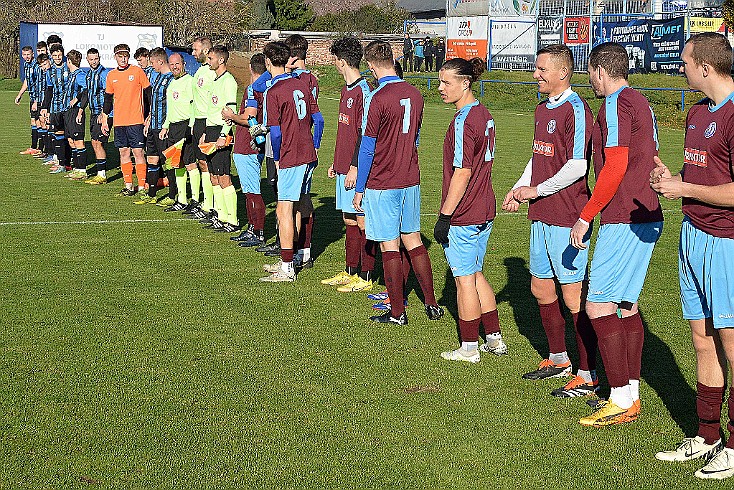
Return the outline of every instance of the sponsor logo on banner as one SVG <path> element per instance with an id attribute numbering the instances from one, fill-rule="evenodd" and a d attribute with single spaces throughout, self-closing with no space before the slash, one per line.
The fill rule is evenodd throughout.
<path id="1" fill-rule="evenodd" d="M 700 150 L 686 147 L 684 150 L 684 164 L 688 164 L 693 165 L 698 167 L 707 168 L 707 152 Z"/>
<path id="2" fill-rule="evenodd" d="M 346 114 L 342 113 L 339 113 L 339 117 L 338 121 L 343 124 L 350 125 L 350 116 Z"/>
<path id="3" fill-rule="evenodd" d="M 564 43 L 570 45 L 589 44 L 590 21 L 589 17 L 569 17 L 564 20 Z"/>
<path id="4" fill-rule="evenodd" d="M 541 141 L 537 140 L 534 140 L 533 145 L 533 153 L 541 155 L 548 157 L 553 157 L 555 153 L 554 148 L 554 144 Z"/>

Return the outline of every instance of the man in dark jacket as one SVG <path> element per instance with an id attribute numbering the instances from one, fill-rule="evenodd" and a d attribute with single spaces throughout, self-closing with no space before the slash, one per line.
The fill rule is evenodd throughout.
<path id="1" fill-rule="evenodd" d="M 444 63 L 446 50 L 445 43 L 443 38 L 439 38 L 436 46 L 435 47 L 435 51 L 436 65 L 435 67 L 436 71 L 439 71 Z"/>
<path id="2" fill-rule="evenodd" d="M 413 55 L 414 47 L 413 42 L 408 33 L 405 33 L 404 43 L 403 48 L 403 72 L 413 71 Z"/>
<path id="3" fill-rule="evenodd" d="M 435 47 L 432 40 L 429 36 L 426 36 L 424 42 L 424 54 L 426 67 L 426 71 L 434 71 L 433 60 L 434 62 Z"/>

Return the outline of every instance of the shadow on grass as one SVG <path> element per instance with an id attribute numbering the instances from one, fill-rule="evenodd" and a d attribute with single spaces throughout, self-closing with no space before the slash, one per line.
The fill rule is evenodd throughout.
<path id="1" fill-rule="evenodd" d="M 641 310 L 640 315 L 645 331 L 645 338 L 643 347 L 641 377 L 656 393 L 663 403 L 674 421 L 688 437 L 695 436 L 698 425 L 696 411 L 696 394 L 683 375 L 669 346 L 653 333 L 649 329 Z"/>
<path id="2" fill-rule="evenodd" d="M 541 357 L 545 358 L 548 351 L 548 345 L 544 330 L 541 325 L 537 303 L 530 290 L 530 282 L 531 276 L 525 260 L 519 257 L 508 257 L 503 260 L 507 273 L 507 279 L 506 286 L 500 291 L 496 292 L 496 303 L 508 303 L 512 309 L 515 322 L 519 333 L 527 338 L 533 347 Z"/>

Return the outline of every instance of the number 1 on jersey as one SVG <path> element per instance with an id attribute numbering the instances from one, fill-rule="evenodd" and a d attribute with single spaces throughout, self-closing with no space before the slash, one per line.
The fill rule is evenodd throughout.
<path id="1" fill-rule="evenodd" d="M 305 95 L 302 91 L 298 90 L 293 90 L 293 96 L 296 108 L 297 116 L 299 120 L 303 120 L 305 118 L 307 111 L 306 103 L 304 99 Z"/>
<path id="2" fill-rule="evenodd" d="M 406 135 L 409 131 L 410 127 L 411 101 L 409 98 L 405 98 L 400 100 L 400 105 L 403 106 L 404 112 L 403 116 L 402 133 Z"/>

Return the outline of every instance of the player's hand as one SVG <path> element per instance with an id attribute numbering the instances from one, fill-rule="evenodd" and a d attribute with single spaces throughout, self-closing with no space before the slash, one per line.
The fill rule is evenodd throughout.
<path id="1" fill-rule="evenodd" d="M 17 105 L 21 104 L 20 103 L 21 97 L 23 96 L 16 96 L 15 100 L 14 98 L 14 103 Z"/>
<path id="2" fill-rule="evenodd" d="M 296 62 L 298 61 L 298 57 L 295 56 L 291 56 L 288 60 L 285 66 L 286 69 L 293 70 L 297 68 Z"/>
<path id="3" fill-rule="evenodd" d="M 38 109 L 38 103 L 36 100 L 32 105 L 32 109 L 33 111 L 37 111 Z"/>
<path id="4" fill-rule="evenodd" d="M 363 213 L 364 211 L 361 206 L 363 195 L 363 193 L 355 193 L 355 195 L 353 199 L 353 204 L 352 202 L 354 209 L 358 212 Z"/>
<path id="5" fill-rule="evenodd" d="M 330 165 L 327 171 L 327 176 L 332 179 L 336 177 L 336 173 L 334 170 L 333 165 L 334 164 Z"/>
<path id="6" fill-rule="evenodd" d="M 149 121 L 145 121 L 147 122 L 144 125 L 143 132 L 145 137 L 147 137 L 149 132 Z"/>
<path id="7" fill-rule="evenodd" d="M 356 166 L 351 166 L 346 176 L 344 185 L 346 190 L 349 190 L 355 187 L 356 185 L 357 176 L 358 170 Z"/>
<path id="8" fill-rule="evenodd" d="M 514 190 L 510 190 L 505 197 L 502 204 L 502 209 L 509 212 L 517 212 L 520 206 L 520 202 L 515 199 L 514 194 Z"/>
<path id="9" fill-rule="evenodd" d="M 101 132 L 106 136 L 108 136 L 110 132 L 108 124 L 106 119 L 102 121 L 101 128 Z"/>
<path id="10" fill-rule="evenodd" d="M 672 177 L 671 172 L 658 156 L 654 156 L 653 159 L 656 166 L 650 173 L 650 185 L 654 184 L 658 182 L 662 179 L 668 179 Z"/>
<path id="11" fill-rule="evenodd" d="M 199 140 L 199 144 L 203 144 L 205 141 L 205 134 L 202 134 Z"/>
<path id="12" fill-rule="evenodd" d="M 69 104 L 71 108 L 72 107 L 76 105 L 78 101 L 76 97 L 72 99 Z"/>
<path id="13" fill-rule="evenodd" d="M 226 121 L 231 122 L 235 114 L 233 110 L 228 106 L 226 106 L 222 109 L 221 114 L 222 118 Z"/>
<path id="14" fill-rule="evenodd" d="M 83 109 L 79 109 L 78 112 L 76 119 L 76 123 L 81 125 L 84 112 L 84 110 Z"/>
<path id="15" fill-rule="evenodd" d="M 584 242 L 584 238 L 589 230 L 589 224 L 579 219 L 573 227 L 571 231 L 570 237 L 570 241 L 572 246 L 577 249 L 582 250 L 587 248 L 587 246 Z"/>
<path id="16" fill-rule="evenodd" d="M 449 243 L 448 235 L 450 226 L 451 215 L 440 213 L 437 221 L 434 227 L 434 238 L 438 244 L 444 245 Z"/>
<path id="17" fill-rule="evenodd" d="M 521 203 L 527 202 L 538 197 L 537 188 L 538 187 L 523 186 L 516 188 L 513 192 L 514 198 Z"/>
<path id="18" fill-rule="evenodd" d="M 105 118 L 104 119 L 103 114 L 99 114 L 97 117 L 97 122 L 98 124 L 102 124 Z"/>
<path id="19" fill-rule="evenodd" d="M 164 140 L 165 139 L 167 135 L 169 130 L 166 128 L 162 128 L 159 134 L 159 138 L 160 140 Z"/>
<path id="20" fill-rule="evenodd" d="M 225 147 L 226 145 L 226 138 L 224 137 L 219 137 L 216 141 L 215 145 L 217 149 L 221 149 Z"/>
<path id="21" fill-rule="evenodd" d="M 658 178 L 656 183 L 650 184 L 653 190 L 667 199 L 672 200 L 678 199 L 684 197 L 685 185 L 680 176 L 674 176 L 669 178 L 663 177 Z"/>
<path id="22" fill-rule="evenodd" d="M 46 109 L 41 109 L 40 114 L 41 117 L 47 118 L 48 116 L 48 110 Z"/>
<path id="23" fill-rule="evenodd" d="M 255 139 L 251 139 L 250 142 L 250 146 L 253 150 L 259 152 L 257 153 L 262 153 L 262 151 L 261 149 L 254 140 Z"/>
<path id="24" fill-rule="evenodd" d="M 258 124 L 249 127 L 249 132 L 252 138 L 254 138 L 260 135 L 264 135 L 268 133 L 268 128 L 262 124 Z"/>

